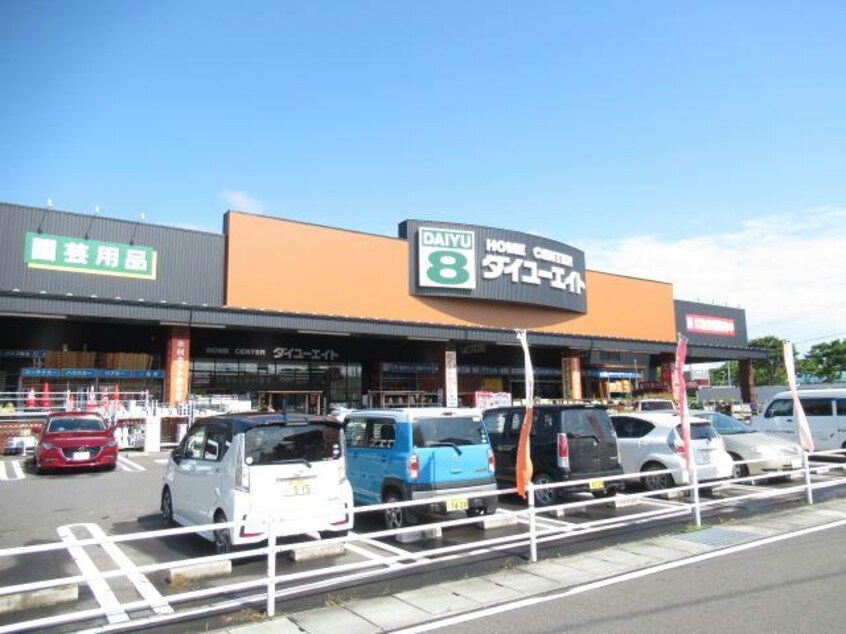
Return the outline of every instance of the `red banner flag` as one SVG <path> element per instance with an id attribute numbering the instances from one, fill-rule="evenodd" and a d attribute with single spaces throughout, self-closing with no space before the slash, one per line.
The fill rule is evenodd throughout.
<path id="1" fill-rule="evenodd" d="M 684 367 L 687 349 L 687 338 L 680 334 L 676 351 L 675 366 L 675 381 L 676 397 L 682 431 L 682 439 L 683 447 L 687 468 L 690 469 L 691 463 L 690 416 L 688 409 L 686 383 L 684 375 Z"/>
<path id="2" fill-rule="evenodd" d="M 517 336 L 523 349 L 525 362 L 526 408 L 526 414 L 521 427 L 517 451 L 516 470 L 516 484 L 518 493 L 521 497 L 526 498 L 527 488 L 533 477 L 533 465 L 531 460 L 530 443 L 530 436 L 533 420 L 534 382 L 533 369 L 528 347 L 527 339 L 525 330 L 516 330 Z"/>

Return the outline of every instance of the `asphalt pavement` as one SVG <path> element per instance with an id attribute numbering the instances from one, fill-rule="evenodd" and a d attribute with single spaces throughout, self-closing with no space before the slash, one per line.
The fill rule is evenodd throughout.
<path id="1" fill-rule="evenodd" d="M 494 615 L 517 603 L 529 603 L 543 597 L 566 591 L 599 589 L 614 581 L 626 581 L 639 576 L 679 568 L 685 564 L 715 559 L 725 550 L 742 551 L 784 540 L 798 531 L 815 530 L 846 523 L 846 499 L 833 499 L 810 506 L 804 506 L 734 522 L 730 520 L 700 529 L 684 528 L 665 535 L 502 569 L 496 572 L 382 596 L 281 615 L 274 618 L 220 630 L 229 634 L 301 634 L 372 634 L 380 632 L 404 632 L 408 634 L 444 628 L 456 631 L 471 620 L 470 615 L 490 610 Z M 529 623 L 517 620 L 518 625 L 478 628 L 471 631 L 501 632 L 534 631 Z M 668 601 L 675 601 L 673 585 L 665 586 Z M 562 621 L 554 631 L 568 630 Z"/>

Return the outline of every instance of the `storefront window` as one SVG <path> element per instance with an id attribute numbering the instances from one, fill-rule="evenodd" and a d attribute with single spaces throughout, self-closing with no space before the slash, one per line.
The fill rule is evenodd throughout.
<path id="1" fill-rule="evenodd" d="M 360 407 L 362 403 L 362 365 L 355 363 L 314 363 L 304 362 L 272 363 L 244 360 L 194 359 L 191 364 L 191 391 L 198 394 L 237 394 L 260 403 L 263 394 L 289 392 L 322 394 L 321 404 L 326 406 L 335 403 L 349 407 Z"/>
<path id="2" fill-rule="evenodd" d="M 258 363 L 254 362 L 239 361 L 239 374 L 256 375 L 258 374 Z"/>
<path id="3" fill-rule="evenodd" d="M 221 377 L 234 377 L 238 375 L 238 362 L 222 361 L 215 361 L 215 374 L 216 378 Z"/>

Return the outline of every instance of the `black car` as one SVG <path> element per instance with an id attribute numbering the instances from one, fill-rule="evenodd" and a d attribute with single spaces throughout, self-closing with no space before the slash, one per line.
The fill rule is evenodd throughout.
<path id="1" fill-rule="evenodd" d="M 622 475 L 615 430 L 606 411 L 600 407 L 584 404 L 574 405 L 549 405 L 535 406 L 530 444 L 533 467 L 533 483 L 538 484 L 586 479 L 590 481 L 573 487 L 536 490 L 536 500 L 539 505 L 553 504 L 557 496 L 565 492 L 589 491 L 596 497 L 612 496 L 624 487 L 621 480 L 605 481 L 608 477 Z M 498 407 L 485 411 L 483 418 L 494 452 L 496 479 L 511 486 L 516 482 L 516 460 L 520 431 L 526 412 L 526 407 Z"/>

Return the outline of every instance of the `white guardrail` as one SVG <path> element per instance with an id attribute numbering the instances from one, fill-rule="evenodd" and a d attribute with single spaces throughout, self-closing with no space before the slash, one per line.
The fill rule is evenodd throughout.
<path id="1" fill-rule="evenodd" d="M 512 554 L 520 548 L 528 548 L 528 560 L 536 562 L 538 545 L 661 520 L 689 517 L 699 526 L 702 511 L 732 505 L 747 500 L 804 495 L 808 503 L 813 503 L 813 491 L 846 484 L 846 462 L 812 463 L 806 458 L 800 469 L 680 486 L 658 491 L 642 491 L 620 494 L 613 498 L 581 499 L 542 507 L 536 506 L 533 492 L 543 489 L 589 488 L 590 479 L 530 486 L 526 509 L 512 510 L 500 509 L 495 515 L 462 518 L 334 538 L 317 542 L 279 543 L 280 523 L 272 521 L 265 525 L 270 539 L 263 546 L 222 554 L 137 565 L 119 565 L 116 569 L 101 571 L 95 567 L 80 574 L 0 587 L 0 602 L 45 591 L 88 585 L 96 595 L 96 585 L 123 578 L 136 582 L 152 573 L 169 572 L 171 576 L 202 566 L 260 557 L 265 558 L 264 574 L 233 583 L 210 585 L 196 589 L 183 589 L 185 584 L 171 583 L 170 592 L 162 595 L 158 589 L 141 593 L 140 600 L 90 608 L 82 607 L 11 623 L 0 613 L 0 634 L 30 630 L 65 630 L 74 623 L 87 632 L 110 632 L 141 628 L 263 604 L 268 617 L 275 616 L 277 601 L 296 595 L 328 591 L 354 582 L 400 570 L 505 550 Z M 283 574 L 277 573 L 277 555 L 335 546 L 353 553 L 381 538 L 393 537 L 402 542 L 402 535 L 477 524 L 487 522 L 494 526 L 514 525 L 518 528 L 509 534 L 409 552 L 379 541 L 381 549 L 390 555 Z M 193 527 L 180 527 L 116 535 L 97 534 L 92 538 L 0 549 L 0 569 L 26 568 L 25 558 L 53 552 L 96 546 L 115 551 L 118 544 L 128 544 L 206 531 L 241 528 L 242 522 L 232 522 Z M 553 519 L 570 510 L 596 505 L 633 505 L 642 500 L 655 500 L 659 508 L 575 524 Z M 424 505 L 449 499 L 446 497 L 354 508 L 355 515 L 388 509 Z M 740 492 L 730 497 L 701 499 L 698 490 L 731 485 Z M 763 483 L 775 478 L 800 478 L 802 483 L 791 486 L 744 486 Z M 809 458 L 844 457 L 846 450 L 815 452 Z M 604 478 L 605 482 L 620 480 L 639 482 L 642 473 Z M 473 497 L 514 495 L 517 489 L 511 488 Z M 649 475 L 659 475 L 672 470 L 655 471 Z"/>

